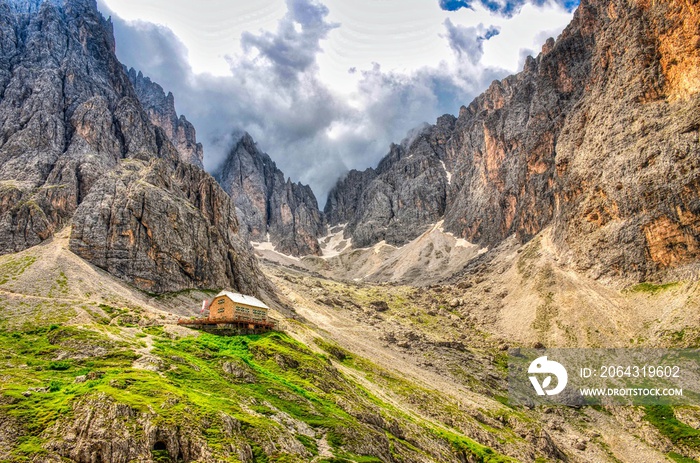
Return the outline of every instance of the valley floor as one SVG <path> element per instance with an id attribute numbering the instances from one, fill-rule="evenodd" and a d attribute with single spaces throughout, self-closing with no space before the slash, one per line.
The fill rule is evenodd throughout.
<path id="1" fill-rule="evenodd" d="M 700 458 L 700 409 L 691 407 L 536 407 L 532 409 L 508 405 L 506 377 L 508 348 L 539 344 L 549 347 L 695 347 L 699 344 L 698 283 L 689 280 L 616 289 L 586 278 L 566 266 L 549 245 L 546 232 L 522 248 L 513 243 L 475 257 L 453 281 L 425 286 L 332 279 L 299 261 L 290 267 L 266 260 L 262 269 L 277 289 L 284 333 L 222 338 L 177 327 L 178 317 L 196 315 L 203 299 L 212 293 L 196 291 L 160 296 L 145 295 L 78 258 L 67 250 L 68 230 L 48 242 L 23 252 L 0 257 L 0 343 L 3 357 L 0 364 L 0 461 L 112 461 L 373 462 L 561 461 L 582 462 L 687 462 Z"/>

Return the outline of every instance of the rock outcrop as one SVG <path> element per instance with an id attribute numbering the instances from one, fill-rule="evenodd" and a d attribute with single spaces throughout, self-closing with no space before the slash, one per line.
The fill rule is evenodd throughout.
<path id="1" fill-rule="evenodd" d="M 279 253 L 297 256 L 322 253 L 317 239 L 325 230 L 324 222 L 315 197 L 309 186 L 291 182 L 276 165 L 267 154 L 260 151 L 251 136 L 246 133 L 233 145 L 225 162 L 214 175 L 234 201 L 251 240 L 259 242 L 270 242 Z"/>
<path id="2" fill-rule="evenodd" d="M 385 239 L 397 245 L 407 241 L 442 214 L 446 231 L 481 245 L 493 245 L 514 234 L 524 242 L 552 223 L 557 247 L 577 268 L 597 277 L 644 279 L 668 267 L 691 262 L 700 257 L 700 139 L 700 56 L 699 5 L 671 0 L 651 3 L 633 0 L 582 0 L 572 22 L 557 40 L 549 39 L 537 58 L 527 58 L 523 72 L 492 84 L 489 89 L 461 110 L 451 130 L 444 116 L 412 142 L 393 148 L 377 169 L 378 176 L 365 184 L 360 195 L 351 217 L 329 198 L 329 224 L 350 222 L 346 230 L 356 246 L 366 246 Z M 421 161 L 420 175 L 408 166 Z M 410 215 L 412 228 L 406 229 L 404 214 Z"/>
<path id="3" fill-rule="evenodd" d="M 236 237 L 237 224 L 232 203 L 210 176 L 197 167 L 183 165 L 178 152 L 165 130 L 151 123 L 121 63 L 117 61 L 111 23 L 99 14 L 94 0 L 38 1 L 7 0 L 0 2 L 0 253 L 15 252 L 42 242 L 73 221 L 72 249 L 83 257 L 144 289 L 156 292 L 201 286 L 230 287 L 257 293 L 254 287 L 259 275 L 249 246 Z M 134 166 L 151 166 L 142 173 L 134 172 Z"/>
<path id="4" fill-rule="evenodd" d="M 78 208 L 74 216 L 70 247 L 73 252 L 114 275 L 132 282 L 140 288 L 157 293 L 181 290 L 185 288 L 226 288 L 232 286 L 247 294 L 258 294 L 262 279 L 248 244 L 242 240 L 233 203 L 210 175 L 193 165 L 181 162 L 174 168 L 162 160 L 142 161 L 135 160 L 123 162 L 99 180 Z"/>
<path id="5" fill-rule="evenodd" d="M 175 109 L 174 97 L 171 91 L 166 95 L 162 87 L 131 67 L 128 71 L 129 78 L 143 107 L 153 124 L 163 129 L 178 151 L 181 160 L 199 167 L 203 169 L 203 145 L 197 142 L 195 127 L 182 115 L 178 116 Z"/>

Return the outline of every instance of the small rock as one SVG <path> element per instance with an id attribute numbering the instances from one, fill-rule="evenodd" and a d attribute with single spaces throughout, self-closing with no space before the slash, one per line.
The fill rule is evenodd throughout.
<path id="1" fill-rule="evenodd" d="M 220 411 L 220 415 L 222 422 L 225 435 L 230 437 L 237 433 L 241 431 L 241 423 L 234 418 Z"/>
<path id="2" fill-rule="evenodd" d="M 24 391 L 23 393 L 22 391 L 22 395 L 25 397 L 28 397 L 32 395 L 32 392 L 28 391 Z"/>
<path id="3" fill-rule="evenodd" d="M 385 301 L 379 300 L 381 301 L 374 301 L 369 304 L 378 312 L 384 312 L 389 310 L 389 307 L 386 301 Z"/>
<path id="4" fill-rule="evenodd" d="M 533 343 L 532 347 L 536 349 L 543 349 L 545 346 L 540 342 L 538 341 Z"/>
<path id="5" fill-rule="evenodd" d="M 232 376 L 236 379 L 242 382 L 251 383 L 255 383 L 255 376 L 252 375 L 248 367 L 245 363 L 241 362 L 225 362 L 221 365 L 224 372 Z"/>
<path id="6" fill-rule="evenodd" d="M 97 372 L 89 372 L 87 375 L 87 379 L 89 380 L 93 380 L 98 379 L 103 377 L 105 373 L 100 371 L 95 371 Z"/>
<path id="7" fill-rule="evenodd" d="M 585 443 L 583 442 L 578 442 L 575 444 L 575 448 L 578 450 L 582 451 L 586 450 L 587 447 Z"/>
<path id="8" fill-rule="evenodd" d="M 461 306 L 463 302 L 463 301 L 457 298 L 455 298 L 451 300 L 449 304 L 451 308 L 455 308 Z"/>
<path id="9" fill-rule="evenodd" d="M 509 349 L 509 345 L 504 343 L 500 344 L 499 343 L 498 349 L 501 351 L 507 351 Z"/>
<path id="10" fill-rule="evenodd" d="M 87 381 L 87 375 L 82 375 L 75 377 L 74 383 L 83 383 Z"/>

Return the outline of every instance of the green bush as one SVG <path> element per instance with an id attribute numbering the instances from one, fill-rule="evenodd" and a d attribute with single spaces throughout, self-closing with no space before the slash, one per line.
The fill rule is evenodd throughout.
<path id="1" fill-rule="evenodd" d="M 52 392 L 56 392 L 60 390 L 62 388 L 63 384 L 59 381 L 55 380 L 51 380 L 49 384 L 49 391 Z"/>
<path id="2" fill-rule="evenodd" d="M 48 368 L 51 370 L 59 371 L 63 371 L 67 370 L 71 367 L 71 363 L 66 361 L 51 361 L 49 364 Z"/>

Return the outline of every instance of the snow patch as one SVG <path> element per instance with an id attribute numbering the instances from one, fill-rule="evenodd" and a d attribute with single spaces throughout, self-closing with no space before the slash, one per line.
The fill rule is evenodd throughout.
<path id="1" fill-rule="evenodd" d="M 268 241 L 264 241 L 266 242 L 251 242 L 251 245 L 257 250 L 275 251 L 274 245 L 270 242 Z"/>
<path id="2" fill-rule="evenodd" d="M 285 254 L 277 251 L 274 246 L 269 240 L 269 232 L 266 237 L 268 241 L 262 242 L 251 242 L 251 244 L 256 251 L 263 251 L 272 252 L 278 255 L 295 261 L 299 261 L 300 259 L 294 256 Z"/>
<path id="3" fill-rule="evenodd" d="M 447 170 L 445 162 L 442 160 L 440 160 L 440 162 L 446 174 L 448 185 L 452 185 L 451 184 L 452 173 L 451 172 Z"/>
<path id="4" fill-rule="evenodd" d="M 329 234 L 318 239 L 321 249 L 323 258 L 329 258 L 337 256 L 353 246 L 350 238 L 344 238 L 343 233 L 348 223 L 337 225 L 329 229 Z"/>

